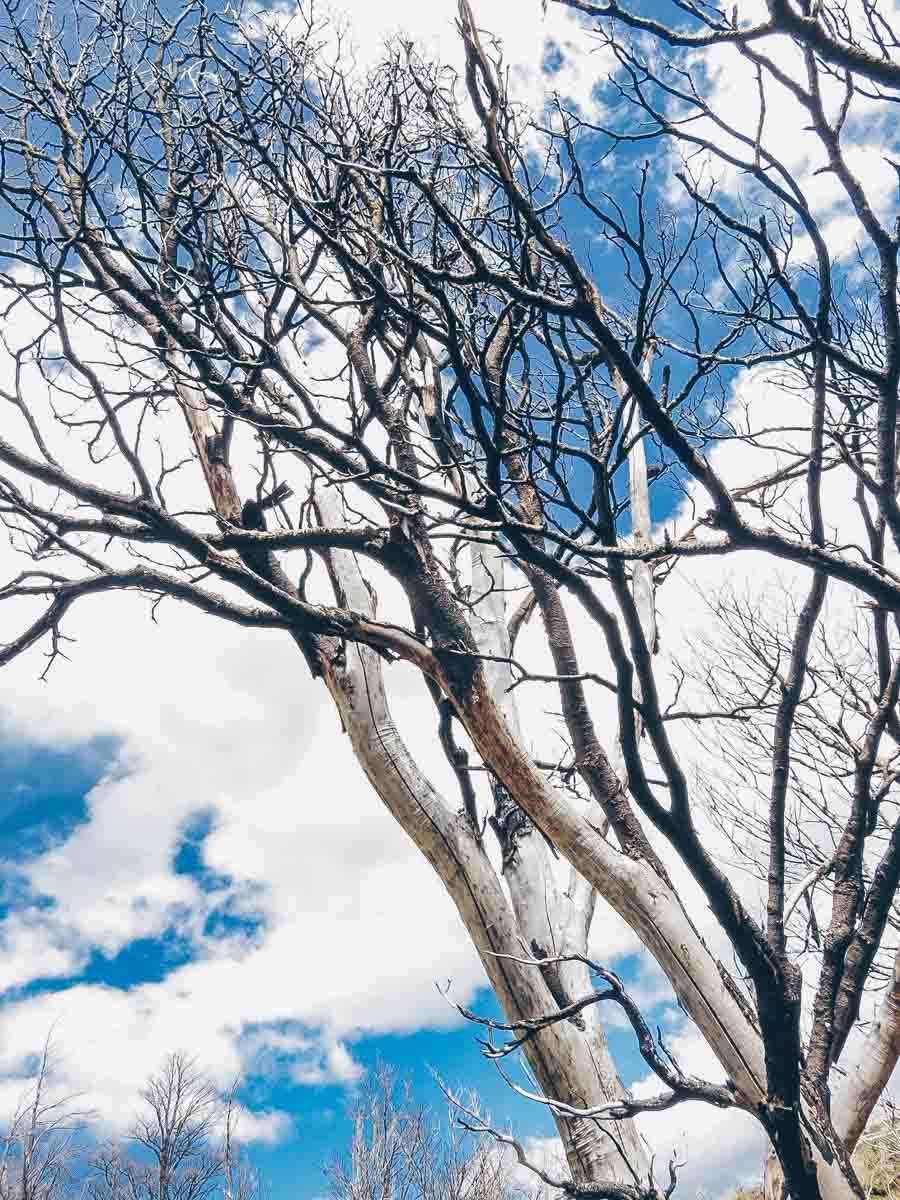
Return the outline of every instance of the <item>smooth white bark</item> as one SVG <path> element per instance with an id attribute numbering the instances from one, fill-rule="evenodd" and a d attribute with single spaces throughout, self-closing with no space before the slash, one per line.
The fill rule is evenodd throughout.
<path id="1" fill-rule="evenodd" d="M 456 907 L 509 1021 L 553 1011 L 554 1000 L 539 970 L 503 957 L 523 955 L 522 932 L 488 856 L 462 813 L 455 811 L 437 792 L 410 753 L 392 720 L 383 679 L 382 661 L 376 653 L 362 646 L 347 645 L 345 656 L 326 671 L 326 680 L 357 758 L 381 800 L 436 870 Z M 525 1054 L 543 1092 L 554 1097 L 565 1095 L 577 1106 L 586 1106 L 601 1095 L 601 1076 L 592 1047 L 572 1024 L 564 1022 L 549 1028 L 527 1045 Z M 560 1131 L 572 1175 L 583 1182 L 612 1177 L 634 1181 L 634 1164 L 626 1162 L 593 1121 L 570 1120 L 560 1123 Z M 351 609 L 371 615 L 372 600 L 351 553 L 332 552 L 332 566 Z"/>
<path id="2" fill-rule="evenodd" d="M 894 960 L 892 975 L 867 1036 L 858 1045 L 855 1056 L 834 1096 L 832 1104 L 832 1121 L 848 1152 L 852 1152 L 865 1128 L 896 1067 L 900 1053 L 900 950 Z"/>
<path id="3" fill-rule="evenodd" d="M 566 893 L 557 885 L 555 864 L 545 838 L 533 827 L 517 837 L 514 854 L 507 860 L 504 875 L 523 940 L 532 953 L 541 956 L 576 954 L 587 955 L 589 931 L 596 900 L 593 890 L 573 872 L 574 879 Z M 523 741 L 510 657 L 503 555 L 493 544 L 473 543 L 471 551 L 473 609 L 470 623 L 479 651 L 486 656 L 484 665 L 489 691 L 521 745 Z M 626 1093 L 611 1056 L 598 1005 L 585 1009 L 573 1029 L 581 1025 L 593 1067 L 588 1083 L 597 1093 L 597 1103 L 621 1099 Z M 633 1171 L 646 1180 L 650 1169 L 649 1156 L 632 1120 L 613 1126 L 614 1141 L 609 1142 L 610 1170 L 606 1173 L 625 1182 L 633 1182 Z M 572 1002 L 592 989 L 589 971 L 583 963 L 561 963 L 555 971 L 562 994 L 556 1000 Z M 632 1168 L 623 1172 L 617 1144 Z"/>

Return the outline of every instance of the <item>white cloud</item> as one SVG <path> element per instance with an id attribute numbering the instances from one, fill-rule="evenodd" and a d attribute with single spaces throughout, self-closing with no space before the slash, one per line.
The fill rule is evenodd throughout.
<path id="1" fill-rule="evenodd" d="M 510 68 L 510 89 L 515 100 L 538 112 L 556 92 L 591 117 L 597 113 L 596 83 L 604 76 L 606 59 L 585 52 L 586 21 L 572 10 L 552 3 L 543 15 L 541 0 L 473 0 L 473 11 L 480 30 L 488 41 L 497 38 L 502 45 L 504 63 Z M 411 0 L 393 0 L 390 6 L 369 4 L 368 0 L 325 0 L 316 7 L 317 19 L 337 18 L 337 25 L 322 30 L 320 39 L 325 50 L 336 51 L 335 27 L 344 31 L 340 50 L 345 56 L 349 49 L 360 73 L 376 63 L 386 42 L 397 36 L 414 41 L 428 57 L 460 69 L 463 63 L 461 43 L 457 30 L 458 10 L 456 0 L 431 0 L 428 4 Z M 296 6 L 288 1 L 266 10 L 265 19 L 288 31 L 297 24 Z"/>
<path id="2" fill-rule="evenodd" d="M 128 775 L 99 783 L 88 798 L 89 818 L 73 835 L 23 868 L 29 884 L 50 905 L 8 924 L 9 985 L 71 971 L 90 947 L 111 955 L 137 937 L 159 934 L 172 924 L 192 945 L 196 960 L 171 972 L 160 982 L 122 992 L 84 985 L 9 1003 L 2 1016 L 3 1070 L 15 1071 L 57 1018 L 67 1078 L 111 1111 L 127 1109 L 123 1098 L 168 1050 L 187 1044 L 213 1072 L 236 1073 L 241 1029 L 248 1025 L 300 1021 L 326 1049 L 317 1057 L 299 1056 L 297 1080 L 347 1080 L 354 1074 L 337 1035 L 445 1024 L 453 1015 L 432 985 L 452 975 L 463 999 L 483 976 L 454 911 L 427 866 L 372 797 L 352 757 L 340 745 L 339 722 L 293 656 L 284 654 L 271 634 L 249 637 L 172 608 L 153 637 L 141 605 L 125 603 L 113 619 L 87 607 L 75 616 L 80 655 L 56 677 L 54 697 L 36 686 L 28 659 L 14 665 L 16 722 L 23 734 L 83 736 L 94 729 L 113 734 L 135 748 Z M 191 877 L 172 873 L 172 860 L 186 818 L 200 810 L 211 813 L 215 824 L 202 849 L 207 868 L 234 881 L 223 890 L 240 904 L 246 889 L 264 924 L 250 945 L 203 935 L 203 918 L 223 900 L 222 889 L 204 894 Z M 128 675 L 139 683 L 140 701 L 112 702 L 121 681 L 120 643 L 134 645 Z M 153 657 L 161 680 L 142 668 Z M 115 1086 L 102 1062 L 112 1056 Z M 89 672 L 80 671 L 81 654 L 93 665 Z M 76 696 L 78 719 L 69 719 Z"/>
<path id="3" fill-rule="evenodd" d="M 288 1114 L 276 1110 L 260 1112 L 251 1111 L 240 1105 L 236 1111 L 235 1130 L 240 1141 L 245 1145 L 258 1144 L 269 1146 L 275 1145 L 286 1140 L 292 1132 L 293 1124 Z"/>

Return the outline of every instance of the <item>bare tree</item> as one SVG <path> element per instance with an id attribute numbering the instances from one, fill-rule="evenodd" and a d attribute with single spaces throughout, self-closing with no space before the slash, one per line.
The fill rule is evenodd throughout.
<path id="1" fill-rule="evenodd" d="M 562 1134 L 574 1197 L 658 1198 L 676 1182 L 658 1183 L 631 1117 L 689 1099 L 742 1108 L 759 1119 L 793 1196 L 835 1199 L 861 1194 L 850 1157 L 900 1053 L 900 978 L 886 934 L 900 876 L 900 828 L 892 796 L 898 745 L 897 390 L 900 367 L 896 233 L 848 165 L 843 143 L 860 107 L 894 103 L 896 38 L 879 6 L 771 4 L 768 20 L 748 27 L 705 7 L 676 5 L 694 32 L 578 0 L 568 5 L 602 18 L 597 37 L 614 62 L 607 127 L 561 105 L 536 119 L 510 101 L 499 53 L 459 2 L 464 78 L 396 43 L 363 79 L 342 55 L 342 35 L 303 4 L 288 24 L 188 1 L 179 9 L 82 2 L 64 26 L 51 2 L 27 13 L 4 0 L 0 47 L 4 284 L 11 432 L 0 440 L 0 509 L 24 568 L 1 593 L 19 620 L 0 661 L 48 644 L 47 670 L 62 651 L 67 610 L 103 592 L 129 589 L 179 600 L 248 629 L 286 635 L 332 697 L 350 746 L 376 793 L 433 866 L 457 908 L 506 1014 L 507 1050 L 521 1048 Z M 659 670 L 656 592 L 671 575 L 752 551 L 772 577 L 783 562 L 809 574 L 808 589 L 775 632 L 723 598 L 718 610 L 754 664 L 748 679 L 713 651 L 688 689 Z M 698 721 L 727 741 L 739 719 L 754 744 L 766 918 L 717 861 L 701 801 L 723 795 L 711 772 L 694 788 L 677 730 Z M 619 981 L 587 956 L 597 902 L 611 906 L 636 932 L 722 1065 L 726 1087 L 691 1077 L 670 1058 Z M 801 111 L 860 242 L 852 276 L 836 262 L 804 184 L 768 145 L 771 88 Z M 436 734 L 458 781 L 459 797 L 440 796 L 391 719 L 387 668 L 397 658 L 418 669 L 433 699 Z M 699 51 L 725 46 L 753 67 L 759 95 L 750 133 L 715 105 Z M 618 1080 L 599 1016 L 604 1001 L 622 1007 L 663 1090 L 638 1103 Z M 557 762 L 532 756 L 519 702 L 524 687 L 554 686 L 569 748 Z M 730 406 L 737 378 L 774 378 L 802 415 L 774 426 Z M 739 964 L 735 979 L 708 949 L 672 875 L 688 870 Z M 820 646 L 827 597 L 850 592 L 861 608 L 854 660 Z M 682 205 L 669 213 L 636 149 L 683 148 Z M 791 820 L 817 789 L 834 845 L 795 856 Z M 695 505 L 695 527 L 676 538 L 653 530 L 653 497 L 670 485 Z M 516 658 L 517 635 L 539 613 L 552 674 Z M 745 478 L 733 486 L 714 468 L 708 452 L 729 441 L 746 451 Z M 702 157 L 750 182 L 737 199 L 717 193 L 695 165 Z M 160 1200 L 171 1193 L 173 1145 L 160 1126 L 144 1143 L 159 1159 Z M 864 991 L 879 965 L 887 982 L 876 1022 L 861 1031 Z M 863 541 L 841 535 L 847 504 L 831 477 L 850 482 Z M 812 886 L 828 904 L 820 947 L 808 946 Z M 599 724 L 587 686 L 615 697 L 615 730 Z M 805 1007 L 801 964 L 811 953 L 819 969 L 814 999 Z M 612 155 L 632 189 L 608 191 L 601 163 Z M 817 730 L 831 731 L 824 774 L 809 753 Z M 576 612 L 593 630 L 589 662 L 575 632 Z M 403 595 L 396 612 L 378 612 L 377 592 Z M 810 693 L 826 678 L 832 698 L 818 712 Z M 573 232 L 603 244 L 600 266 Z M 787 70 L 766 39 L 794 55 Z"/>
<path id="2" fill-rule="evenodd" d="M 95 1200 L 204 1200 L 221 1188 L 236 1189 L 239 1179 L 239 1163 L 233 1137 L 233 1096 L 225 1104 L 192 1057 L 180 1052 L 171 1054 L 158 1072 L 150 1077 L 140 1094 L 142 1104 L 128 1138 L 138 1153 L 129 1153 L 117 1142 L 95 1153 L 88 1188 Z"/>
<path id="3" fill-rule="evenodd" d="M 222 1151 L 223 1169 L 225 1180 L 225 1200 L 262 1200 L 263 1186 L 259 1171 L 249 1160 L 241 1144 L 239 1137 L 240 1110 L 236 1097 L 238 1084 L 234 1084 L 229 1092 L 225 1102 L 223 1120 Z"/>
<path id="4" fill-rule="evenodd" d="M 0 1128 L 0 1200 L 57 1200 L 66 1195 L 81 1158 L 83 1126 L 90 1114 L 76 1107 L 77 1098 L 61 1094 L 54 1082 L 54 1056 L 52 1038 L 48 1035 L 28 1092 L 4 1128 Z"/>
<path id="5" fill-rule="evenodd" d="M 426 1107 L 414 1102 L 408 1084 L 400 1084 L 394 1072 L 381 1064 L 356 1102 L 352 1118 L 353 1132 L 348 1154 L 333 1159 L 325 1168 L 332 1200 L 506 1200 L 516 1193 L 510 1164 L 487 1143 L 464 1143 L 453 1123 L 443 1127 Z"/>

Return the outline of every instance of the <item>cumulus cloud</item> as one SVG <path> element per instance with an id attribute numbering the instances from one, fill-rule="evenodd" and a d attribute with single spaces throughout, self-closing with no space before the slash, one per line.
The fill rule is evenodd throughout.
<path id="1" fill-rule="evenodd" d="M 807 71 L 801 48 L 789 38 L 772 38 L 765 41 L 765 56 L 775 69 L 762 75 L 762 94 L 756 64 L 729 44 L 682 53 L 679 64 L 703 80 L 702 93 L 707 109 L 702 115 L 687 99 L 690 89 L 682 87 L 682 95 L 660 98 L 661 106 L 671 118 L 693 112 L 690 132 L 697 145 L 668 142 L 668 169 L 664 190 L 672 204 L 687 204 L 690 200 L 674 173 L 680 168 L 717 196 L 740 201 L 755 223 L 758 204 L 771 202 L 743 164 L 753 164 L 757 137 L 767 158 L 770 176 L 810 209 L 834 262 L 848 265 L 865 238 L 843 182 L 829 167 L 825 147 L 814 129 L 810 114 L 773 72 L 806 87 Z M 847 168 L 865 193 L 874 214 L 890 228 L 894 220 L 898 179 L 885 148 L 898 146 L 892 103 L 860 90 L 850 99 L 840 141 Z M 840 76 L 821 71 L 818 84 L 826 119 L 833 123 L 847 98 Z M 813 243 L 798 217 L 791 232 L 791 263 L 797 266 L 814 260 Z M 766 18 L 768 9 L 757 0 L 740 5 L 740 24 L 754 24 Z M 849 28 L 855 28 L 862 45 L 868 40 L 862 6 L 848 5 L 845 11 Z M 661 67 L 658 49 L 648 39 L 639 44 L 655 68 Z M 878 11 L 889 22 L 896 19 L 897 6 L 885 3 Z M 705 143 L 735 160 L 701 147 Z"/>
<path id="2" fill-rule="evenodd" d="M 598 85 L 611 59 L 585 53 L 584 34 L 588 23 L 572 10 L 552 3 L 545 8 L 541 0 L 474 0 L 472 7 L 476 21 L 487 39 L 501 48 L 504 62 L 508 67 L 512 98 L 536 113 L 556 94 L 590 118 L 598 115 Z M 388 8 L 357 0 L 324 0 L 316 6 L 316 19 L 325 22 L 320 38 L 324 53 L 341 53 L 344 62 L 350 53 L 360 75 L 377 62 L 386 43 L 395 38 L 412 41 L 430 58 L 461 70 L 463 63 L 461 44 L 457 31 L 458 9 L 456 0 L 433 0 L 428 4 L 407 0 L 394 0 Z M 289 34 L 298 19 L 295 4 L 283 2 L 257 10 L 257 17 Z"/>

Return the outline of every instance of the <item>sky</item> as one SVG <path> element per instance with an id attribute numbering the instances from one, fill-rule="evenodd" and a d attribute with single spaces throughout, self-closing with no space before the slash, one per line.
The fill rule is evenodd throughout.
<path id="1" fill-rule="evenodd" d="M 105 597 L 75 611 L 67 631 L 77 640 L 44 683 L 39 650 L 6 668 L 0 702 L 0 1116 L 14 1107 L 33 1056 L 52 1029 L 61 1086 L 83 1092 L 98 1114 L 97 1135 L 113 1135 L 126 1128 L 141 1083 L 171 1050 L 188 1049 L 221 1086 L 241 1077 L 242 1134 L 275 1199 L 320 1195 L 323 1161 L 346 1145 L 353 1096 L 379 1058 L 411 1077 L 417 1099 L 441 1107 L 437 1075 L 453 1086 L 474 1087 L 499 1124 L 511 1123 L 537 1150 L 552 1143 L 552 1127 L 540 1109 L 514 1097 L 479 1053 L 475 1034 L 443 995 L 487 1015 L 496 1012 L 473 950 L 440 886 L 370 791 L 347 748 L 327 696 L 284 652 L 278 633 L 245 633 L 168 604 L 152 625 L 140 599 Z M 502 39 L 519 96 L 535 106 L 555 87 L 591 115 L 600 63 L 574 14 L 533 0 L 481 0 L 476 12 Z M 677 1146 L 686 1162 L 678 1195 L 716 1197 L 759 1174 L 762 1150 L 756 1126 L 742 1116 L 686 1105 L 643 1125 L 662 1157 Z M 690 1069 L 719 1078 L 706 1048 L 686 1025 L 659 973 L 637 954 L 635 938 L 612 913 L 602 913 L 595 934 L 606 964 L 619 970 Z M 450 63 L 459 61 L 451 0 L 345 0 L 362 60 L 396 29 L 406 30 Z M 451 787 L 446 766 L 419 715 L 430 708 L 420 678 L 400 665 L 391 668 L 392 701 L 400 728 L 421 739 L 431 775 Z M 706 620 L 693 592 L 673 586 L 661 602 L 663 640 L 704 631 Z M 623 1080 L 639 1092 L 650 1087 L 629 1033 L 614 1023 L 610 1040 Z M 810 181 L 835 246 L 853 240 L 828 178 Z M 886 204 L 891 172 L 860 138 L 856 166 Z M 739 110 L 749 80 L 723 63 L 713 80 L 720 99 Z M 786 153 L 802 166 L 806 143 L 787 120 L 776 134 Z M 728 447 L 716 459 L 721 471 L 740 477 L 742 466 Z M 756 402 L 783 408 L 784 397 L 757 386 Z M 716 587 L 719 565 L 711 559 L 698 586 Z M 523 653 L 541 654 L 535 630 L 523 634 Z M 679 511 L 655 512 L 656 520 L 681 520 Z M 747 557 L 737 570 L 750 580 L 754 563 Z M 542 720 L 538 698 L 530 718 Z"/>

